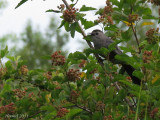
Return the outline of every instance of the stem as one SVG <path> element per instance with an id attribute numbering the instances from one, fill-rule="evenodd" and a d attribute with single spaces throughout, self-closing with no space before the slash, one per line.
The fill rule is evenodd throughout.
<path id="1" fill-rule="evenodd" d="M 136 33 L 136 28 L 135 30 L 131 21 L 131 27 L 133 32 L 138 46 L 139 52 L 140 53 L 141 53 L 141 49 L 139 45 L 139 41 Z M 131 13 L 132 15 L 133 8 L 132 4 L 131 7 Z"/>
<path id="2" fill-rule="evenodd" d="M 132 23 L 131 22 L 131 27 L 135 37 L 139 50 L 139 53 L 141 53 L 141 49 L 139 45 L 139 41 L 137 36 L 136 31 L 134 28 Z"/>
<path id="3" fill-rule="evenodd" d="M 92 114 L 92 112 L 88 109 L 82 106 L 80 106 L 76 104 L 75 106 L 78 108 L 83 109 L 83 110 L 88 112 Z"/>

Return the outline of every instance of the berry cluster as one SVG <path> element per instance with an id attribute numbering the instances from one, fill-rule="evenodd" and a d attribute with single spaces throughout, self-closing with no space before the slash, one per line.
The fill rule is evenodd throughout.
<path id="1" fill-rule="evenodd" d="M 0 79 L 6 74 L 7 70 L 6 68 L 0 68 Z"/>
<path id="2" fill-rule="evenodd" d="M 158 5 L 156 6 L 160 5 L 160 1 L 158 0 L 148 0 L 148 2 L 151 2 L 153 4 Z"/>
<path id="3" fill-rule="evenodd" d="M 86 64 L 86 60 L 81 60 L 81 63 L 79 65 L 80 68 L 84 67 Z"/>
<path id="4" fill-rule="evenodd" d="M 3 113 L 9 114 L 13 114 L 15 109 L 14 104 L 15 103 L 10 103 L 10 104 L 3 106 L 0 107 L 0 114 Z"/>
<path id="5" fill-rule="evenodd" d="M 105 6 L 103 14 L 101 14 L 98 18 L 98 20 L 95 20 L 99 23 L 103 22 L 103 24 L 108 24 L 106 23 L 111 24 L 113 24 L 112 13 L 113 11 L 112 6 L 109 0 L 106 1 L 106 6 Z"/>
<path id="6" fill-rule="evenodd" d="M 64 117 L 69 111 L 65 108 L 60 108 L 58 111 L 56 116 L 62 118 L 60 117 Z"/>
<path id="7" fill-rule="evenodd" d="M 103 120 L 113 120 L 112 115 L 107 115 L 109 116 L 104 116 Z"/>
<path id="8" fill-rule="evenodd" d="M 32 98 L 34 95 L 34 93 L 32 92 L 28 94 L 29 98 Z"/>
<path id="9" fill-rule="evenodd" d="M 76 12 L 79 10 L 71 7 L 70 8 L 65 10 L 63 13 L 64 20 L 70 23 L 72 23 L 76 18 Z"/>
<path id="10" fill-rule="evenodd" d="M 139 18 L 137 14 L 129 14 L 128 17 L 128 22 L 130 23 L 134 23 L 134 22 L 139 20 Z"/>
<path id="11" fill-rule="evenodd" d="M 23 75 L 27 75 L 28 71 L 28 69 L 26 65 L 22 65 L 24 66 L 21 66 L 20 70 L 22 74 Z"/>
<path id="12" fill-rule="evenodd" d="M 22 98 L 26 95 L 26 91 L 24 91 L 19 89 L 16 89 L 12 90 L 16 96 L 17 97 L 21 99 Z"/>
<path id="13" fill-rule="evenodd" d="M 70 98 L 71 102 L 76 103 L 78 96 L 79 98 L 79 93 L 78 93 L 74 90 L 72 90 L 70 94 Z"/>
<path id="14" fill-rule="evenodd" d="M 52 72 L 49 71 L 43 74 L 43 76 L 49 80 L 53 79 L 52 78 Z"/>
<path id="15" fill-rule="evenodd" d="M 159 109 L 158 108 L 154 108 L 150 113 L 150 116 L 153 120 L 156 114 L 157 112 L 158 114 Z"/>
<path id="16" fill-rule="evenodd" d="M 66 64 L 65 63 L 65 56 L 61 55 L 60 56 L 61 51 L 58 51 L 54 52 L 51 56 L 52 60 L 51 58 L 52 62 L 52 65 L 58 66 Z"/>
<path id="17" fill-rule="evenodd" d="M 80 76 L 81 74 L 78 69 L 69 69 L 69 71 L 67 73 L 68 80 L 72 82 L 75 82 L 80 79 Z"/>
<path id="18" fill-rule="evenodd" d="M 96 109 L 97 111 L 101 111 L 104 110 L 105 106 L 105 105 L 102 101 L 98 101 L 98 103 L 96 105 Z"/>
<path id="19" fill-rule="evenodd" d="M 110 12 L 110 15 L 113 11 L 112 6 L 109 0 L 106 1 L 106 7 L 105 5 L 104 12 L 105 14 L 109 14 Z"/>
<path id="20" fill-rule="evenodd" d="M 152 51 L 144 51 L 143 56 L 143 62 L 145 63 L 149 63 L 152 58 Z"/>
<path id="21" fill-rule="evenodd" d="M 158 27 L 155 31 L 154 27 L 153 29 L 149 29 L 146 33 L 147 38 L 148 42 L 148 43 L 152 44 L 150 43 L 156 43 L 159 38 L 157 37 L 159 36 L 155 36 L 156 33 L 159 34 L 159 29 Z"/>

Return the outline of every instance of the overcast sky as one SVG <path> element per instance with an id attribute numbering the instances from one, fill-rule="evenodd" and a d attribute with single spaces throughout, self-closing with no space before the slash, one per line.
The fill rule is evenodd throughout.
<path id="1" fill-rule="evenodd" d="M 49 9 L 53 9 L 56 10 L 58 5 L 62 4 L 63 3 L 62 0 L 44 0 L 46 1 L 40 0 L 29 0 L 21 6 L 19 8 L 15 9 L 16 5 L 18 4 L 20 0 L 7 0 L 8 4 L 8 5 L 0 14 L 0 37 L 8 33 L 15 33 L 19 34 L 25 28 L 26 24 L 29 19 L 31 20 L 34 26 L 40 26 L 40 27 L 43 31 L 45 27 L 48 25 L 50 16 L 52 15 L 58 18 L 58 15 L 54 13 L 46 13 L 45 11 Z M 76 8 L 80 8 L 83 5 L 89 6 L 93 7 L 98 8 L 102 6 L 105 6 L 105 1 L 107 0 L 79 0 L 78 5 L 77 3 Z M 86 19 L 93 20 L 95 19 L 94 13 L 88 13 L 88 18 Z M 91 31 L 96 28 L 92 28 L 85 32 L 87 33 Z M 76 49 L 76 45 L 75 48 L 70 51 L 75 51 Z M 76 35 L 81 38 L 83 37 L 77 34 Z M 71 43 L 74 44 L 76 43 L 72 40 Z M 100 27 L 99 26 L 95 27 L 100 29 Z M 66 1 L 70 3 L 70 0 L 68 0 Z M 61 22 L 57 23 L 60 24 L 60 23 Z"/>

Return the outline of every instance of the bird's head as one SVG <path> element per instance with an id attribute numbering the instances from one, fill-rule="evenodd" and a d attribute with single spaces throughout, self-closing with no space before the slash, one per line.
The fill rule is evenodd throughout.
<path id="1" fill-rule="evenodd" d="M 95 30 L 94 30 L 89 34 L 91 37 L 93 42 L 97 42 L 106 37 L 102 31 L 97 29 Z"/>

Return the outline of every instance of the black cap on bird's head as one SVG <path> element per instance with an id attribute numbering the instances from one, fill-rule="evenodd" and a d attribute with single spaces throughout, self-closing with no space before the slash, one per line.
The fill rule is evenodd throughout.
<path id="1" fill-rule="evenodd" d="M 102 31 L 98 29 L 94 30 L 88 35 L 92 36 L 99 35 L 97 34 L 102 33 Z"/>

